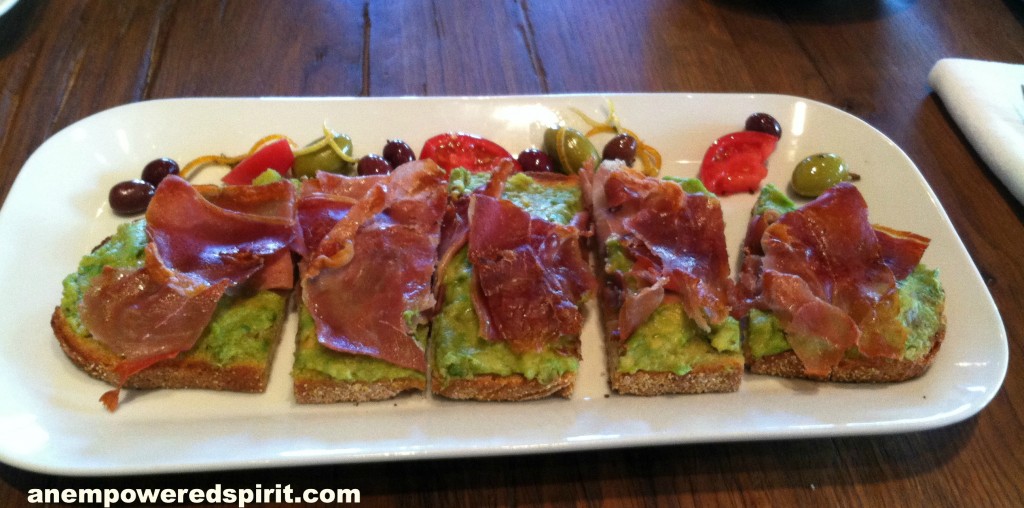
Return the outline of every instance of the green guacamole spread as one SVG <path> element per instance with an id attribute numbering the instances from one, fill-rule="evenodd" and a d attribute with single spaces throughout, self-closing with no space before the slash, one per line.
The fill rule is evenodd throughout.
<path id="1" fill-rule="evenodd" d="M 441 378 L 463 378 L 486 374 L 505 376 L 519 374 L 528 379 L 548 383 L 568 372 L 576 372 L 579 361 L 574 357 L 557 353 L 572 346 L 573 337 L 564 337 L 561 343 L 550 344 L 542 351 L 519 354 L 513 352 L 504 342 L 493 342 L 478 336 L 479 322 L 471 301 L 470 290 L 472 275 L 467 249 L 463 249 L 454 257 L 443 274 L 445 301 L 441 313 L 434 318 L 432 341 L 434 367 Z"/>
<path id="2" fill-rule="evenodd" d="M 717 327 L 713 327 L 710 333 L 702 331 L 692 319 L 686 316 L 681 303 L 674 302 L 661 304 L 650 317 L 627 339 L 624 352 L 620 358 L 618 372 L 633 374 L 638 371 L 659 372 L 670 372 L 681 376 L 687 374 L 696 366 L 726 365 L 738 368 L 742 367 L 742 357 L 740 353 L 740 334 L 738 322 L 730 317 Z"/>
<path id="3" fill-rule="evenodd" d="M 418 371 L 397 366 L 385 361 L 372 357 L 345 353 L 332 350 L 320 344 L 316 335 L 314 319 L 305 306 L 299 306 L 299 322 L 293 374 L 311 375 L 343 381 L 372 382 L 410 377 L 425 379 L 425 375 Z M 418 326 L 414 338 L 421 346 L 425 346 L 428 327 Z"/>
<path id="4" fill-rule="evenodd" d="M 703 331 L 684 311 L 683 306 L 678 300 L 663 303 L 627 339 L 618 366 L 618 372 L 631 374 L 638 371 L 657 372 L 669 372 L 682 376 L 697 368 L 724 369 L 742 369 L 743 361 L 740 346 L 740 330 L 738 321 L 730 317 L 709 331 Z M 633 264 L 628 251 L 614 235 L 605 242 L 605 269 L 607 273 L 629 273 Z M 688 193 L 709 193 L 698 179 L 666 177 L 665 180 L 677 183 Z M 634 291 L 640 289 L 640 283 L 627 275 L 624 279 L 625 289 Z"/>
<path id="5" fill-rule="evenodd" d="M 272 291 L 259 291 L 225 296 L 220 300 L 209 325 L 204 331 L 193 349 L 183 354 L 187 358 L 222 365 L 245 363 L 267 363 L 277 341 L 278 325 L 284 317 L 286 297 Z M 83 257 L 77 271 L 64 278 L 61 308 L 68 324 L 78 335 L 91 336 L 81 321 L 78 310 L 84 293 L 94 277 L 101 273 L 104 266 L 119 268 L 132 268 L 141 266 L 144 259 L 144 249 L 146 244 L 145 221 L 139 220 L 119 226 L 115 234 L 93 252 Z"/>
<path id="6" fill-rule="evenodd" d="M 519 354 L 512 351 L 505 343 L 489 341 L 478 336 L 479 322 L 471 301 L 472 266 L 468 258 L 468 249 L 458 252 L 440 276 L 443 285 L 445 301 L 440 313 L 434 318 L 431 336 L 434 370 L 441 379 L 470 377 L 489 374 L 504 376 L 518 374 L 528 379 L 548 383 L 566 373 L 578 371 L 578 359 L 558 352 L 573 348 L 574 337 L 563 337 L 561 342 L 547 345 L 542 351 Z M 528 175 L 517 173 L 508 179 L 502 197 L 517 204 L 537 217 L 566 225 L 581 208 L 581 192 L 575 184 L 539 184 Z M 452 172 L 448 191 L 457 195 L 471 190 L 485 183 L 489 175 L 457 169 Z"/>
<path id="7" fill-rule="evenodd" d="M 897 282 L 900 305 L 899 319 L 908 332 L 903 358 L 911 361 L 919 359 L 931 350 L 933 337 L 941 325 L 941 315 L 944 304 L 944 292 L 938 278 L 938 270 L 929 269 L 919 264 L 908 277 Z M 746 345 L 751 355 L 755 359 L 780 353 L 791 349 L 781 324 L 774 315 L 753 308 L 748 315 Z M 774 186 L 766 185 L 762 190 L 754 209 L 755 216 L 770 208 L 784 214 L 798 207 Z M 856 350 L 849 353 L 856 355 Z"/>
<path id="8" fill-rule="evenodd" d="M 509 177 L 504 188 L 502 197 L 511 201 L 537 217 L 560 224 L 568 224 L 576 213 L 581 210 L 582 197 L 580 188 L 574 182 L 541 184 L 525 173 L 516 173 Z M 450 175 L 448 190 L 450 195 L 458 197 L 486 184 L 489 180 L 491 173 L 474 173 L 461 168 L 455 168 Z"/>

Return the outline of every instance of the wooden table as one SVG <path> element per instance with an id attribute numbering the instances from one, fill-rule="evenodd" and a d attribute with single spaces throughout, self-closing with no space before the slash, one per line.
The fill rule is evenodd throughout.
<path id="1" fill-rule="evenodd" d="M 360 488 L 363 504 L 395 506 L 581 505 L 632 506 L 750 505 L 755 506 L 857 505 L 986 506 L 1024 504 L 1024 376 L 1020 376 L 1024 338 L 1024 210 L 979 158 L 925 82 L 929 69 L 940 58 L 952 56 L 1024 63 L 1024 4 L 1014 0 L 754 0 L 442 1 L 182 1 L 22 0 L 0 22 L 0 202 L 6 196 L 27 157 L 49 136 L 79 119 L 114 106 L 155 98 L 201 96 L 357 96 L 533 94 L 583 92 L 752 92 L 794 94 L 834 105 L 866 120 L 894 140 L 919 167 L 945 207 L 996 300 L 1009 335 L 1011 363 L 1003 388 L 979 415 L 949 427 L 906 435 L 769 442 L 693 445 L 559 454 L 117 478 L 54 478 L 0 465 L 0 506 L 27 506 L 28 489 L 128 487 L 209 488 L 212 484 Z"/>

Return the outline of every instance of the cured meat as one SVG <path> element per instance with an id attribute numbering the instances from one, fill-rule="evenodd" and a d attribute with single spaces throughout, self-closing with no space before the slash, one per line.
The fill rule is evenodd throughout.
<path id="1" fill-rule="evenodd" d="M 120 388 L 129 377 L 162 359 L 171 358 L 193 347 L 210 320 L 218 302 L 225 292 L 260 273 L 261 286 L 290 287 L 291 280 L 289 247 L 295 242 L 294 189 L 288 182 L 260 187 L 238 187 L 221 191 L 204 190 L 205 195 L 179 177 L 170 176 L 160 185 L 146 213 L 148 239 L 143 266 L 136 269 L 113 269 L 108 267 L 90 283 L 79 308 L 81 319 L 94 337 L 124 359 L 115 369 L 119 377 L 117 387 L 101 398 L 110 411 L 116 408 Z"/>
<path id="2" fill-rule="evenodd" d="M 930 243 L 930 239 L 910 232 L 901 231 L 878 225 L 873 225 L 880 247 L 883 261 L 893 272 L 896 280 L 902 280 L 909 276 L 920 262 L 926 249 Z"/>
<path id="3" fill-rule="evenodd" d="M 840 184 L 800 209 L 784 214 L 775 222 L 765 228 L 761 243 L 764 254 L 761 262 L 763 291 L 760 296 L 760 303 L 776 314 L 790 338 L 790 344 L 811 375 L 825 375 L 851 346 L 856 345 L 862 354 L 871 357 L 896 358 L 901 356 L 907 332 L 899 322 L 899 302 L 896 278 L 883 256 L 878 234 L 868 221 L 867 206 L 859 192 L 850 184 Z"/>
<path id="4" fill-rule="evenodd" d="M 297 233 L 294 212 L 294 186 L 284 181 L 262 186 L 233 186 L 226 188 L 214 197 L 214 201 L 228 205 L 224 207 L 206 199 L 185 180 L 172 175 L 162 182 L 147 211 L 147 234 L 156 247 L 162 260 L 172 269 L 211 283 L 226 278 L 236 284 L 247 279 L 264 266 L 265 258 L 291 248 Z"/>
<path id="5" fill-rule="evenodd" d="M 625 167 L 615 168 L 606 164 L 599 167 L 591 182 L 594 213 L 598 236 L 602 241 L 614 237 L 625 248 L 634 264 L 634 276 L 639 263 L 648 268 L 648 277 L 632 277 L 641 285 L 626 288 L 618 321 L 620 338 L 624 340 L 632 333 L 632 324 L 642 323 L 657 307 L 665 291 L 679 296 L 687 315 L 705 330 L 727 318 L 731 305 L 732 282 L 729 278 L 729 265 L 724 234 L 724 221 L 718 200 L 708 195 L 684 193 L 680 185 L 673 182 L 647 177 Z"/>
<path id="6" fill-rule="evenodd" d="M 446 191 L 445 172 L 429 161 L 417 161 L 401 166 L 387 176 L 347 177 L 320 173 L 313 187 L 303 191 L 298 206 L 304 246 L 307 254 L 302 266 L 303 300 L 314 319 L 319 342 L 330 349 L 346 353 L 375 357 L 399 366 L 426 372 L 425 352 L 411 336 L 410 312 L 416 316 L 433 307 L 434 299 L 430 284 L 437 259 L 441 217 L 445 209 Z"/>
<path id="7" fill-rule="evenodd" d="M 583 317 L 577 305 L 584 294 L 593 290 L 596 283 L 582 253 L 579 242 L 581 232 L 573 226 L 555 224 L 533 216 L 510 201 L 481 194 L 470 197 L 469 211 L 468 254 L 474 269 L 474 305 L 481 324 L 480 335 L 489 339 L 505 341 L 518 352 L 536 350 L 564 335 L 578 335 L 582 329 Z"/>
<path id="8" fill-rule="evenodd" d="M 124 382 L 133 375 L 162 360 L 175 357 L 182 352 L 191 349 L 210 320 L 218 302 L 230 284 L 227 278 L 212 285 L 196 281 L 189 277 L 170 270 L 151 252 L 152 244 L 148 247 L 145 265 L 140 269 L 131 270 L 106 267 L 93 281 L 83 298 L 80 315 L 91 334 L 125 359 L 114 370 L 119 377 L 118 387 L 105 393 L 100 399 L 111 412 L 117 408 L 120 389 Z"/>
<path id="9" fill-rule="evenodd" d="M 438 255 L 439 259 L 438 272 L 443 272 L 453 258 L 467 243 L 469 231 L 469 203 L 471 194 L 480 194 L 496 198 L 500 197 L 508 177 L 515 171 L 515 165 L 509 160 L 502 160 L 485 185 L 469 194 L 465 194 L 455 199 L 450 199 L 447 204 L 442 221 L 440 242 L 438 248 Z M 440 293 L 440 283 L 434 290 Z M 442 295 L 438 294 L 439 301 Z"/>
<path id="10" fill-rule="evenodd" d="M 861 334 L 854 321 L 844 310 L 817 297 L 806 282 L 795 275 L 769 271 L 764 274 L 763 283 L 766 304 L 785 325 L 788 339 L 794 351 L 804 364 L 806 374 L 825 377 L 842 358 L 847 349 L 857 344 Z"/>

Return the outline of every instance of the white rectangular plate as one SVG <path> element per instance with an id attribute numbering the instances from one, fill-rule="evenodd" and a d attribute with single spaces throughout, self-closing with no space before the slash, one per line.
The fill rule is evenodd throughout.
<path id="1" fill-rule="evenodd" d="M 42 145 L 21 170 L 0 215 L 0 460 L 26 469 L 61 474 L 128 474 L 560 451 L 662 444 L 897 433 L 948 425 L 974 415 L 990 401 L 1002 383 L 1008 358 L 1006 334 L 996 307 L 942 207 L 916 167 L 894 143 L 865 123 L 830 106 L 785 95 L 629 94 L 455 98 L 174 99 L 131 104 L 96 114 L 64 129 Z M 741 129 L 748 114 L 764 110 L 779 119 L 785 132 L 770 160 L 768 180 L 784 188 L 797 161 L 817 152 L 838 152 L 863 179 L 856 184 L 869 201 L 872 221 L 932 238 L 924 263 L 939 268 L 947 293 L 948 328 L 946 341 L 933 367 L 920 379 L 895 385 L 838 385 L 746 375 L 739 393 L 645 398 L 608 395 L 597 313 L 592 308 L 584 333 L 583 361 L 575 394 L 571 399 L 516 403 L 473 403 L 409 396 L 386 402 L 303 407 L 293 403 L 289 375 L 296 319 L 290 318 L 265 395 L 195 391 L 129 391 L 117 413 L 107 413 L 97 399 L 108 387 L 75 368 L 60 350 L 47 322 L 60 299 L 62 277 L 75 270 L 79 259 L 126 219 L 113 216 L 106 202 L 107 190 L 117 181 L 137 177 L 146 161 L 165 155 L 183 162 L 205 153 L 244 153 L 254 141 L 269 133 L 284 133 L 303 143 L 319 136 L 324 123 L 353 137 L 356 155 L 380 151 L 387 138 L 403 138 L 417 150 L 429 136 L 448 131 L 476 132 L 514 152 L 540 144 L 544 127 L 559 122 L 586 129 L 571 107 L 603 120 L 609 99 L 623 124 L 663 153 L 665 175 L 695 176 L 706 148 L 719 136 Z M 729 248 L 734 261 L 755 196 L 745 194 L 723 198 Z"/>

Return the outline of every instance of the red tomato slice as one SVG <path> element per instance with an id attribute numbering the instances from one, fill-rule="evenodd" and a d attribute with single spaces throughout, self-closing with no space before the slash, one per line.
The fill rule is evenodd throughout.
<path id="1" fill-rule="evenodd" d="M 420 159 L 431 159 L 448 172 L 455 168 L 462 167 L 472 172 L 484 172 L 493 170 L 502 159 L 510 159 L 515 161 L 511 154 L 499 145 L 491 141 L 478 136 L 462 133 L 446 133 L 432 137 L 426 141 L 421 151 Z M 518 163 L 516 163 L 516 171 L 520 170 Z"/>
<path id="2" fill-rule="evenodd" d="M 294 161 L 294 154 L 287 140 L 281 139 L 264 146 L 251 155 L 240 162 L 226 175 L 221 179 L 225 183 L 235 185 L 250 185 L 254 179 L 268 169 L 273 169 L 283 176 L 287 175 Z"/>
<path id="3" fill-rule="evenodd" d="M 741 131 L 722 136 L 711 145 L 704 156 L 700 169 L 699 178 L 708 190 L 716 194 L 725 195 L 741 192 L 755 192 L 767 174 L 766 161 L 775 149 L 778 140 L 775 136 L 755 131 Z"/>

